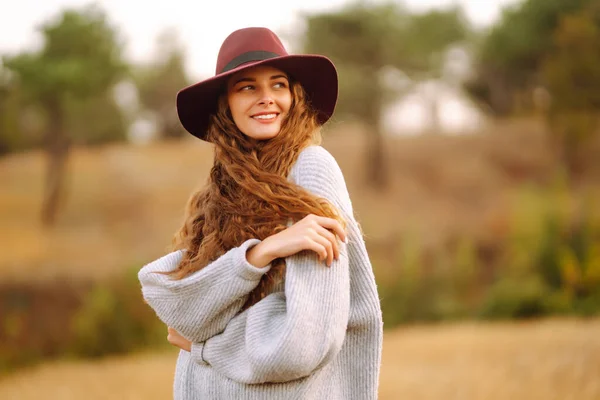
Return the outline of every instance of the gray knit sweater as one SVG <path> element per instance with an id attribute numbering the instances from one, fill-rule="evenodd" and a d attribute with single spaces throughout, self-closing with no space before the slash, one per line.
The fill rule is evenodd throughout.
<path id="1" fill-rule="evenodd" d="M 328 269 L 313 252 L 302 252 L 287 258 L 285 283 L 247 310 L 240 312 L 246 298 L 270 266 L 260 269 L 249 264 L 245 258 L 246 250 L 260 242 L 254 238 L 231 250 L 201 270 L 181 280 L 174 280 L 155 272 L 173 270 L 181 258 L 181 251 L 171 253 L 144 266 L 139 273 L 144 298 L 162 321 L 193 342 L 192 352 L 180 351 L 175 371 L 174 396 L 175 400 L 249 399 L 352 399 L 363 400 L 376 399 L 382 348 L 382 321 L 379 300 L 373 273 L 359 227 L 354 217 L 351 203 L 341 170 L 332 155 L 320 146 L 311 146 L 302 151 L 288 178 L 317 195 L 326 198 L 341 210 L 348 223 L 348 244 L 341 243 L 339 259 Z"/>

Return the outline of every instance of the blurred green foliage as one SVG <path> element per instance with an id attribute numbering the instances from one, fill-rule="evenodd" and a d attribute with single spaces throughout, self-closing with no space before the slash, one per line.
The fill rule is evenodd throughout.
<path id="1" fill-rule="evenodd" d="M 466 318 L 501 319 L 524 318 L 571 314 L 585 316 L 600 314 L 600 220 L 591 203 L 574 205 L 567 188 L 562 184 L 551 189 L 524 188 L 520 197 L 516 199 L 508 236 L 498 238 L 494 246 L 501 251 L 493 261 L 487 260 L 478 249 L 479 244 L 466 237 L 459 238 L 456 245 L 434 251 L 424 249 L 414 237 L 404 237 L 398 244 L 401 254 L 393 263 L 398 272 L 395 279 L 387 278 L 379 284 L 385 324 L 389 328 L 398 324 L 419 321 L 436 321 Z"/>
<path id="2" fill-rule="evenodd" d="M 26 52 L 13 56 L 4 56 L 3 64 L 18 77 L 19 84 L 28 95 L 31 102 L 38 102 L 48 107 L 50 103 L 63 101 L 68 95 L 80 99 L 84 99 L 106 90 L 116 83 L 127 69 L 121 57 L 121 48 L 114 29 L 108 24 L 105 14 L 96 7 L 87 7 L 81 10 L 66 10 L 56 18 L 48 21 L 40 29 L 44 39 L 44 46 L 38 52 Z"/>
<path id="3" fill-rule="evenodd" d="M 526 0 L 504 10 L 500 20 L 493 28 L 482 45 L 481 56 L 482 63 L 492 63 L 510 73 L 512 80 L 521 84 L 526 84 L 538 70 L 540 64 L 551 49 L 553 35 L 559 23 L 561 16 L 580 10 L 592 2 L 592 0 Z"/>
<path id="4" fill-rule="evenodd" d="M 108 285 L 98 284 L 85 294 L 82 305 L 73 316 L 71 322 L 73 337 L 69 350 L 74 356 L 102 356 L 107 354 L 124 353 L 148 347 L 155 344 L 164 344 L 165 328 L 142 299 L 137 274 L 132 273 L 119 280 L 115 280 Z"/>
<path id="5" fill-rule="evenodd" d="M 597 84 L 598 63 L 591 62 L 598 54 L 593 42 L 599 22 L 597 15 L 598 4 L 593 0 L 526 0 L 504 10 L 501 18 L 482 39 L 477 56 L 476 74 L 466 85 L 467 90 L 489 108 L 495 115 L 506 116 L 516 112 L 530 111 L 535 105 L 531 97 L 532 90 L 541 87 L 547 88 L 552 96 L 552 101 L 563 104 L 568 103 L 570 107 L 590 106 L 585 93 L 590 93 Z M 576 70 L 585 71 L 581 76 L 572 75 Z M 523 102 L 523 94 L 528 94 L 530 100 Z M 573 41 L 579 42 L 573 46 Z"/>
<path id="6" fill-rule="evenodd" d="M 558 26 L 561 17 L 582 9 L 594 0 L 525 0 L 505 9 L 500 19 L 482 39 L 477 56 L 476 76 L 465 85 L 470 92 L 496 114 L 505 116 L 516 110 L 516 93 L 543 84 L 539 76 L 541 65 L 553 48 L 553 36 Z"/>
<path id="7" fill-rule="evenodd" d="M 67 113 L 65 128 L 69 133 L 73 142 L 79 145 L 96 145 L 125 140 L 127 133 L 127 120 L 117 105 L 111 92 L 107 92 L 100 95 L 80 100 L 70 98 L 65 103 L 65 109 Z"/>
<path id="8" fill-rule="evenodd" d="M 157 36 L 154 58 L 150 62 L 130 65 L 122 56 L 123 42 L 117 29 L 98 6 L 66 9 L 47 20 L 40 29 L 44 44 L 42 50 L 14 55 L 4 54 L 0 66 L 0 154 L 45 146 L 59 137 L 64 148 L 71 143 L 79 145 L 93 145 L 126 140 L 129 125 L 137 118 L 152 113 L 150 120 L 156 120 L 158 135 L 165 138 L 182 137 L 185 132 L 178 119 L 174 100 L 177 92 L 190 83 L 185 68 L 185 50 L 177 39 L 175 31 L 167 30 Z M 128 81 L 134 84 L 138 104 L 119 105 L 116 99 L 115 85 Z"/>
<path id="9" fill-rule="evenodd" d="M 552 47 L 540 66 L 541 76 L 552 97 L 548 117 L 549 127 L 554 136 L 558 152 L 570 172 L 574 175 L 580 174 L 586 167 L 585 162 L 589 157 L 586 153 L 590 140 L 598 134 L 600 109 L 600 3 L 596 3 L 577 12 L 561 16 L 556 30 L 552 36 Z"/>
<path id="10" fill-rule="evenodd" d="M 63 280 L 34 284 L 0 284 L 0 309 L 2 317 L 0 321 L 0 374 L 9 372 L 15 368 L 51 358 L 67 358 L 97 357 L 134 351 L 154 346 L 166 345 L 166 329 L 142 298 L 136 269 L 108 281 L 94 282 L 70 282 Z"/>

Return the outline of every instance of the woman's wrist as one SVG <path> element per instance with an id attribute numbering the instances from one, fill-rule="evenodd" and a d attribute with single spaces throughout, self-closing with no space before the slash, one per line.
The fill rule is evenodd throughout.
<path id="1" fill-rule="evenodd" d="M 257 268 L 263 268 L 267 266 L 276 258 L 270 253 L 268 245 L 267 238 L 256 245 L 247 250 L 246 255 L 247 262 Z"/>

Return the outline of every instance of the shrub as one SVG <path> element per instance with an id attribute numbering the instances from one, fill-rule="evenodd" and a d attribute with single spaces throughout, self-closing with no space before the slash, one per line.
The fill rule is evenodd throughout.
<path id="1" fill-rule="evenodd" d="M 2 283 L 0 287 L 0 373 L 12 370 L 16 367 L 38 362 L 44 359 L 60 357 L 95 357 L 132 351 L 151 346 L 165 343 L 165 328 L 156 317 L 152 310 L 144 303 L 136 275 L 137 270 L 130 270 L 125 274 L 103 282 L 71 282 L 65 279 L 59 279 L 42 283 Z"/>
<path id="2" fill-rule="evenodd" d="M 142 300 L 138 282 L 126 277 L 104 285 L 98 284 L 87 292 L 82 304 L 71 320 L 71 327 L 74 337 L 70 351 L 74 356 L 101 356 L 114 353 L 123 353 L 146 347 L 164 340 L 165 329 L 148 306 Z"/>

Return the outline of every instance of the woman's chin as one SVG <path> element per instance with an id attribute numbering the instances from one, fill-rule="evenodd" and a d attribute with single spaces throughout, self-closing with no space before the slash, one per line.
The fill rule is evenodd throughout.
<path id="1" fill-rule="evenodd" d="M 267 140 L 272 139 L 278 135 L 280 130 L 279 128 L 275 129 L 271 129 L 267 130 L 268 129 L 254 131 L 246 133 L 245 134 L 250 137 L 256 140 Z"/>

